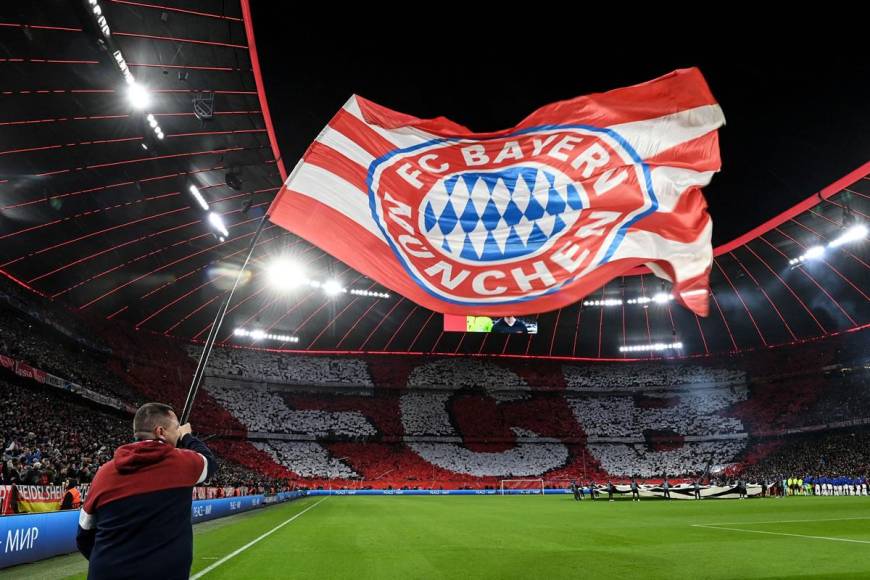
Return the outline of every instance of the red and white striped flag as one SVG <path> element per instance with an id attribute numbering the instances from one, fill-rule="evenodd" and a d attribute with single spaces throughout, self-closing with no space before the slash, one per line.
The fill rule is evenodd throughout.
<path id="1" fill-rule="evenodd" d="M 701 190 L 720 167 L 717 129 L 725 119 L 698 69 L 683 69 L 643 84 L 543 106 L 512 129 L 478 135 L 445 118 L 419 119 L 383 107 L 353 95 L 319 135 L 292 172 L 270 208 L 270 220 L 304 238 L 384 286 L 425 307 L 442 313 L 499 315 L 540 313 L 570 304 L 641 264 L 673 283 L 674 297 L 701 316 L 708 313 L 708 279 L 712 261 L 711 222 Z"/>

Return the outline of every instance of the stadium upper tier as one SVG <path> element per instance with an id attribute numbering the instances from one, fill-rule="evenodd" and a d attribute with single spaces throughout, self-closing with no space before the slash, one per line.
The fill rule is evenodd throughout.
<path id="1" fill-rule="evenodd" d="M 783 433 L 830 429 L 869 422 L 870 396 L 866 389 L 867 329 L 802 344 L 688 361 L 596 362 L 561 361 L 548 359 L 378 355 L 360 356 L 301 355 L 234 348 L 217 348 L 191 418 L 200 432 L 223 437 L 217 444 L 223 456 L 267 476 L 303 478 L 310 481 L 363 478 L 384 485 L 435 480 L 487 486 L 499 478 L 534 476 L 562 478 L 671 474 L 688 474 L 757 464 L 782 445 Z M 9 292 L 0 311 L 0 352 L 7 376 L 21 375 L 20 381 L 41 382 L 32 367 L 90 389 L 132 405 L 157 399 L 181 407 L 200 348 L 130 329 L 115 321 L 91 326 L 61 308 Z M 808 459 L 789 455 L 804 448 L 796 444 L 777 455 L 787 465 Z"/>
<path id="2" fill-rule="evenodd" d="M 202 342 L 257 225 L 286 176 L 270 119 L 246 1 L 214 2 L 191 0 L 177 6 L 121 1 L 99 3 L 110 33 L 79 2 L 20 2 L 0 20 L 2 40 L 3 147 L 0 163 L 0 274 L 29 290 L 97 320 L 114 319 L 142 330 Z M 243 279 L 218 339 L 221 343 L 260 346 L 267 342 L 233 334 L 235 327 L 298 338 L 298 342 L 268 342 L 269 346 L 306 351 L 362 351 L 550 356 L 589 358 L 649 358 L 644 352 L 619 350 L 654 343 L 682 343 L 682 349 L 668 355 L 685 356 L 741 351 L 805 340 L 859 328 L 869 323 L 867 243 L 861 238 L 842 243 L 849 228 L 865 225 L 870 211 L 870 164 L 866 164 L 789 210 L 733 241 L 717 247 L 712 272 L 711 316 L 701 319 L 666 298 L 670 288 L 646 270 L 613 280 L 577 304 L 537 316 L 537 336 L 443 333 L 442 317 L 386 291 L 310 244 L 271 224 L 264 229 L 249 276 Z M 329 295 L 327 286 L 302 284 L 289 294 L 272 291 L 264 278 L 269 256 L 291 252 L 314 280 L 338 279 L 351 292 Z M 131 78 L 148 94 L 150 103 L 129 100 L 124 87 Z"/>

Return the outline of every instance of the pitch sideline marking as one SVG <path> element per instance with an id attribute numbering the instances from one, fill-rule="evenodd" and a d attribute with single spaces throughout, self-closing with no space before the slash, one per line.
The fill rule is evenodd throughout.
<path id="1" fill-rule="evenodd" d="M 267 537 L 286 525 L 290 523 L 311 509 L 312 509 L 327 499 L 325 496 L 324 498 L 301 511 L 258 537 L 247 544 L 229 554 L 203 570 L 190 577 L 190 580 L 197 580 L 211 571 L 249 548 Z"/>
<path id="2" fill-rule="evenodd" d="M 692 527 L 742 532 L 803 538 L 864 544 L 870 544 L 870 540 L 860 540 L 834 537 L 816 536 L 808 535 L 745 529 L 728 527 L 722 527 L 726 524 L 720 525 L 692 524 Z M 835 521 L 852 520 L 870 519 L 870 518 L 835 518 L 837 519 L 805 520 L 793 520 L 789 522 Z M 788 523 L 783 520 L 778 522 L 741 522 L 745 525 L 749 525 L 755 523 Z"/>
<path id="3" fill-rule="evenodd" d="M 870 519 L 870 516 L 864 516 L 860 517 L 833 518 L 817 519 L 782 520 L 766 521 L 749 521 L 716 523 L 700 524 L 690 524 L 694 527 L 705 527 L 729 525 L 744 525 L 765 524 L 788 523 L 805 523 L 818 522 L 839 521 L 862 520 L 866 520 Z"/>

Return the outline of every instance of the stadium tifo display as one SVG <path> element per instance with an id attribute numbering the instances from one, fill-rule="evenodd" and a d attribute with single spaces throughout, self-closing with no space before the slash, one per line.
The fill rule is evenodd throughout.
<path id="1" fill-rule="evenodd" d="M 852 388 L 854 379 L 823 376 L 819 370 L 803 373 L 798 365 L 790 367 L 789 388 L 784 390 L 749 365 L 742 368 L 698 364 L 564 365 L 539 363 L 532 369 L 521 364 L 465 359 L 292 357 L 238 349 L 216 349 L 206 382 L 207 392 L 240 423 L 249 442 L 227 440 L 228 447 L 236 457 L 280 466 L 312 485 L 387 486 L 466 485 L 494 485 L 503 478 L 541 477 L 562 481 L 623 477 L 655 478 L 736 473 L 744 457 L 772 452 L 782 441 L 760 440 L 790 430 L 792 434 L 845 420 L 860 423 L 870 398 L 864 390 Z M 768 480 L 793 470 L 765 474 Z"/>

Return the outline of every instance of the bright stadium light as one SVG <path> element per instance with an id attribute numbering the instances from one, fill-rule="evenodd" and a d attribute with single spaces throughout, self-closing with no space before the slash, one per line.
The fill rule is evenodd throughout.
<path id="1" fill-rule="evenodd" d="M 209 205 L 201 193 L 199 189 L 196 185 L 190 185 L 189 190 L 191 194 L 202 208 L 204 210 L 209 211 Z"/>
<path id="2" fill-rule="evenodd" d="M 622 346 L 619 347 L 619 351 L 624 353 L 627 352 L 658 352 L 668 350 L 679 350 L 683 348 L 683 344 L 680 342 L 675 342 L 671 343 L 657 343 L 636 345 Z"/>
<path id="3" fill-rule="evenodd" d="M 283 334 L 273 334 L 267 333 L 261 329 L 256 329 L 251 331 L 241 328 L 237 328 L 233 331 L 235 336 L 244 337 L 248 337 L 256 341 L 263 340 L 268 340 L 285 343 L 299 343 L 299 337 Z"/>
<path id="4" fill-rule="evenodd" d="M 308 282 L 304 269 L 297 263 L 288 259 L 278 259 L 267 268 L 267 275 L 270 285 L 279 290 L 285 290 L 294 288 Z"/>
<path id="5" fill-rule="evenodd" d="M 346 291 L 342 286 L 339 281 L 332 279 L 325 282 L 321 287 L 328 296 L 334 296 L 345 291 Z"/>
<path id="6" fill-rule="evenodd" d="M 806 251 L 804 255 L 807 260 L 819 259 L 823 257 L 825 253 L 825 247 L 818 245 L 810 248 Z"/>
<path id="7" fill-rule="evenodd" d="M 139 110 L 147 108 L 150 103 L 150 95 L 145 87 L 135 82 L 128 84 L 127 92 L 129 101 L 132 107 Z"/>
<path id="8" fill-rule="evenodd" d="M 610 299 L 598 300 L 588 300 L 583 302 L 583 306 L 601 306 L 608 307 L 619 306 L 623 304 L 623 302 L 621 299 L 609 298 Z"/>
<path id="9" fill-rule="evenodd" d="M 838 247 L 844 244 L 865 239 L 868 234 L 868 229 L 864 224 L 860 224 L 851 227 L 838 237 L 829 243 L 829 247 Z"/>
<path id="10" fill-rule="evenodd" d="M 225 237 L 229 236 L 226 226 L 225 226 L 221 215 L 214 212 L 210 212 L 208 218 L 209 221 L 214 228 Z"/>
<path id="11" fill-rule="evenodd" d="M 653 296 L 653 302 L 660 304 L 664 304 L 673 299 L 673 296 L 667 293 L 658 293 Z"/>
<path id="12" fill-rule="evenodd" d="M 388 293 L 372 291 L 361 289 L 350 289 L 348 292 L 353 295 L 358 296 L 380 298 L 386 299 L 391 297 Z"/>

